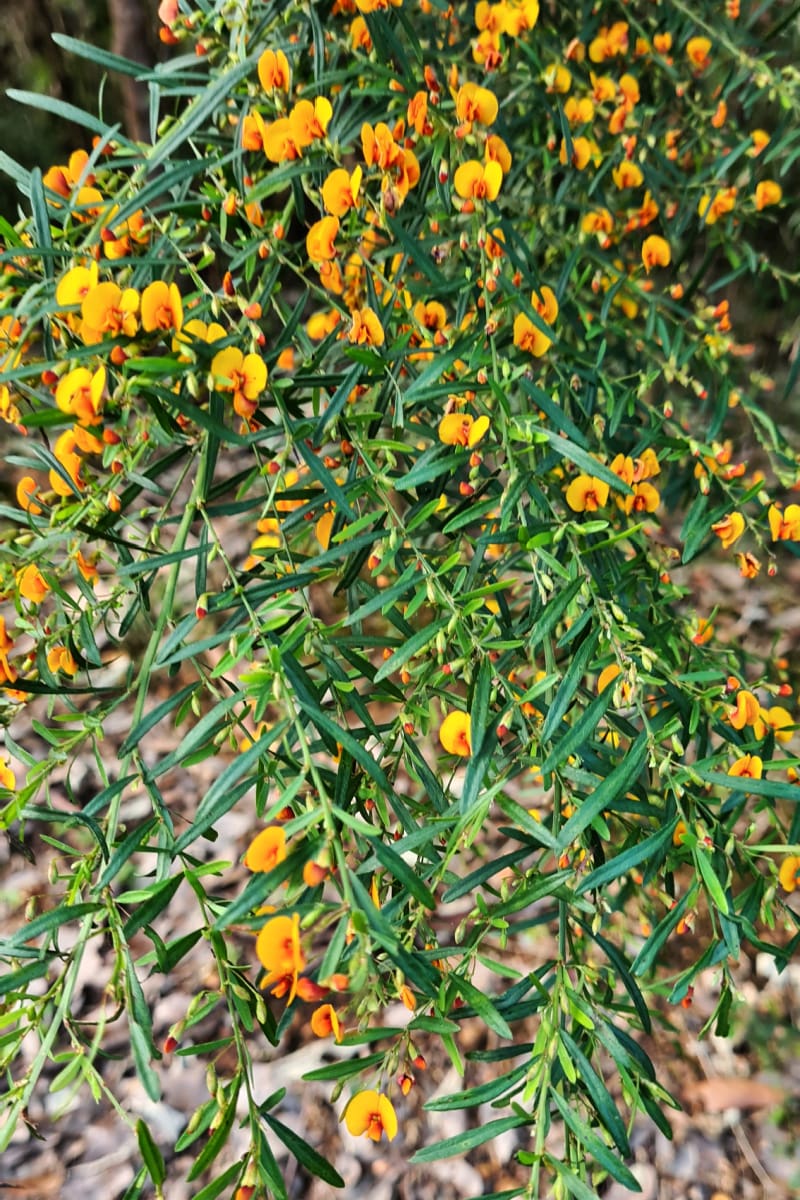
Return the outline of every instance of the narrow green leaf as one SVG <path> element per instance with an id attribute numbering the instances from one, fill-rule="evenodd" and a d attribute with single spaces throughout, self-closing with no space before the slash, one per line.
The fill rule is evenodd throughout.
<path id="1" fill-rule="evenodd" d="M 487 995 L 464 978 L 459 978 L 457 984 L 458 989 L 466 1002 L 493 1032 L 502 1038 L 513 1039 L 513 1033 L 505 1019 L 500 1013 Z"/>
<path id="2" fill-rule="evenodd" d="M 132 1054 L 137 1075 L 147 1095 L 154 1103 L 160 1099 L 160 1080 L 151 1063 L 151 1046 L 150 1039 L 140 1025 L 135 1022 L 129 1014 L 128 1024 Z"/>
<path id="3" fill-rule="evenodd" d="M 617 879 L 643 861 L 650 862 L 657 859 L 664 847 L 671 843 L 673 832 L 677 822 L 677 817 L 667 823 L 657 832 L 639 841 L 620 854 L 608 860 L 601 866 L 592 871 L 577 883 L 575 890 L 577 895 L 602 888 L 610 882 Z"/>
<path id="4" fill-rule="evenodd" d="M 645 975 L 651 969 L 660 950 L 679 922 L 694 896 L 694 889 L 689 889 L 680 899 L 674 907 L 669 910 L 648 937 L 631 966 L 631 974 L 636 975 Z"/>
<path id="5" fill-rule="evenodd" d="M 153 886 L 151 896 L 143 903 L 137 909 L 125 922 L 123 926 L 123 932 L 126 939 L 130 940 L 132 936 L 146 925 L 151 923 L 164 909 L 169 903 L 183 880 L 183 871 L 164 881 Z"/>
<path id="6" fill-rule="evenodd" d="M 176 151 L 215 110 L 226 101 L 239 81 L 254 70 L 254 60 L 248 59 L 231 67 L 215 79 L 210 85 L 200 92 L 165 136 L 159 139 L 147 156 L 148 174 L 160 163 L 173 159 Z"/>
<path id="7" fill-rule="evenodd" d="M 551 634 L 573 600 L 583 589 L 585 582 L 583 578 L 578 578 L 556 592 L 541 614 L 534 622 L 530 631 L 529 644 L 531 650 L 542 644 L 545 640 Z"/>
<path id="8" fill-rule="evenodd" d="M 338 1061 L 320 1068 L 305 1073 L 302 1078 L 307 1081 L 323 1081 L 327 1082 L 342 1080 L 358 1074 L 384 1061 L 385 1055 L 382 1051 L 364 1057 Z"/>
<path id="9" fill-rule="evenodd" d="M 578 1200 L 598 1200 L 598 1194 L 583 1181 L 575 1172 L 574 1168 L 551 1155 L 545 1155 L 544 1162 L 553 1168 L 567 1191 Z"/>
<path id="10" fill-rule="evenodd" d="M 377 670 L 374 677 L 374 683 L 379 683 L 400 668 L 413 657 L 424 649 L 448 623 L 448 618 L 440 618 L 419 630 L 394 651 L 390 658 L 384 661 Z"/>
<path id="11" fill-rule="evenodd" d="M 469 1151 L 499 1136 L 509 1130 L 518 1128 L 530 1122 L 530 1118 L 518 1115 L 501 1118 L 473 1128 L 418 1150 L 409 1161 L 413 1163 L 435 1162 L 441 1159 L 465 1154 Z"/>
<path id="12" fill-rule="evenodd" d="M 728 916 L 730 911 L 728 901 L 722 884 L 715 872 L 709 855 L 699 848 L 693 852 L 693 858 L 709 896 L 720 913 Z"/>
<path id="13" fill-rule="evenodd" d="M 302 1166 L 319 1179 L 333 1187 L 340 1188 L 345 1186 L 345 1182 L 332 1165 L 297 1134 L 271 1114 L 262 1111 L 262 1117 L 264 1121 Z"/>
<path id="14" fill-rule="evenodd" d="M 237 1179 L 243 1170 L 246 1160 L 242 1159 L 230 1166 L 219 1176 L 193 1195 L 192 1200 L 214 1200 Z"/>
<path id="15" fill-rule="evenodd" d="M 120 758 L 126 757 L 153 728 L 170 712 L 196 691 L 199 685 L 192 683 L 175 692 L 145 715 L 129 733 L 120 746 L 118 752 Z"/>
<path id="16" fill-rule="evenodd" d="M 599 785 L 590 796 L 583 800 L 561 830 L 557 840 L 557 849 L 559 853 L 564 851 L 595 818 L 606 809 L 612 810 L 616 801 L 623 799 L 639 774 L 648 752 L 648 740 L 646 731 L 642 731 L 621 761 Z"/>
<path id="17" fill-rule="evenodd" d="M 47 974 L 53 957 L 49 955 L 47 957 L 31 963 L 15 971 L 0 976 L 0 996 L 23 990 L 28 983 Z"/>
<path id="18" fill-rule="evenodd" d="M 578 752 L 596 733 L 601 720 L 613 697 L 613 687 L 608 686 L 587 706 L 582 714 L 568 730 L 556 743 L 540 767 L 542 774 L 547 775 L 557 766 L 567 761 L 570 756 Z"/>
<path id="19" fill-rule="evenodd" d="M 472 1108 L 491 1101 L 509 1092 L 520 1082 L 525 1079 L 529 1069 L 528 1062 L 521 1064 L 512 1070 L 488 1082 L 463 1091 L 440 1097 L 436 1097 L 426 1102 L 422 1107 L 427 1111 L 449 1111 L 466 1108 Z"/>
<path id="20" fill-rule="evenodd" d="M 582 472 L 602 480 L 621 495 L 632 495 L 632 489 L 608 467 L 571 440 L 550 429 L 546 426 L 539 426 L 538 435 L 548 442 L 559 455 L 573 463 Z"/>
<path id="21" fill-rule="evenodd" d="M 81 903 L 72 905 L 64 904 L 22 925 L 8 938 L 0 941 L 0 953 L 11 955 L 14 948 L 25 944 L 66 924 L 93 913 L 103 911 L 104 906 L 98 903 Z"/>
<path id="22" fill-rule="evenodd" d="M 101 136 L 108 135 L 108 124 L 74 105 L 44 94 L 12 88 L 6 90 L 6 95 L 11 99 L 27 107 L 55 114 L 61 120 L 71 122 Z M 117 128 L 115 135 L 117 140 L 129 146 L 131 144 Z"/>
<path id="23" fill-rule="evenodd" d="M 587 666 L 595 651 L 599 640 L 599 631 L 595 630 L 585 638 L 576 652 L 563 678 L 553 701 L 548 710 L 541 732 L 541 743 L 544 744 L 549 741 L 567 710 L 585 674 Z"/>
<path id="24" fill-rule="evenodd" d="M 166 1168 L 164 1159 L 159 1148 L 153 1139 L 149 1129 L 141 1117 L 136 1124 L 136 1133 L 140 1152 L 151 1179 L 158 1190 L 166 1180 Z"/>
<path id="25" fill-rule="evenodd" d="M 636 1178 L 602 1140 L 587 1124 L 573 1107 L 555 1090 L 551 1090 L 550 1097 L 555 1103 L 565 1123 L 600 1166 L 625 1187 L 634 1192 L 641 1192 L 641 1186 Z"/>
<path id="26" fill-rule="evenodd" d="M 142 76 L 149 69 L 143 64 L 117 55 L 93 45 L 59 33 L 51 33 L 50 37 L 54 43 L 67 52 L 92 62 L 105 69 L 134 77 Z"/>
<path id="27" fill-rule="evenodd" d="M 431 911 L 435 910 L 437 906 L 436 899 L 420 877 L 416 870 L 407 864 L 403 858 L 390 846 L 379 838 L 370 838 L 369 843 L 376 857 L 380 862 L 391 874 L 396 881 L 425 908 Z"/>
<path id="28" fill-rule="evenodd" d="M 566 1029 L 561 1029 L 559 1033 L 574 1064 L 603 1126 L 609 1134 L 620 1153 L 627 1157 L 631 1152 L 624 1124 L 613 1100 L 601 1077 L 595 1070 L 574 1039 Z"/>

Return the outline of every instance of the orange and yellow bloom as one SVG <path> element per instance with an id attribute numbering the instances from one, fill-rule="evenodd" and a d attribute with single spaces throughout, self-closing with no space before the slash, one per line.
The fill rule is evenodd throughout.
<path id="1" fill-rule="evenodd" d="M 720 540 L 723 548 L 727 549 L 741 537 L 745 528 L 745 521 L 743 515 L 736 510 L 718 521 L 712 524 L 711 529 Z"/>
<path id="2" fill-rule="evenodd" d="M 257 407 L 259 397 L 266 386 L 268 376 L 266 365 L 259 355 L 252 353 L 246 355 L 237 347 L 231 346 L 219 351 L 212 360 L 211 373 L 219 390 L 232 391 L 234 399 L 234 410 L 247 421 L 252 417 Z"/>
<path id="3" fill-rule="evenodd" d="M 102 403 L 106 380 L 106 369 L 101 364 L 94 373 L 83 367 L 75 368 L 62 377 L 57 386 L 55 396 L 57 406 L 65 413 L 76 418 L 79 423 L 85 425 L 96 425 L 102 408 Z"/>
<path id="4" fill-rule="evenodd" d="M 574 512 L 595 512 L 607 503 L 609 494 L 609 486 L 604 480 L 581 473 L 570 483 L 565 493 L 565 498 L 568 505 Z"/>
<path id="5" fill-rule="evenodd" d="M 244 856 L 244 865 L 253 872 L 269 872 L 286 859 L 286 835 L 284 829 L 279 826 L 270 826 L 259 833 L 251 842 Z"/>
<path id="6" fill-rule="evenodd" d="M 299 913 L 281 915 L 271 918 L 260 931 L 256 940 L 256 954 L 265 972 L 265 976 L 260 985 L 263 989 L 269 988 L 275 996 L 282 996 L 288 993 L 287 1003 L 292 1003 L 297 991 L 298 976 L 305 966 L 305 959 L 300 942 L 299 925 Z"/>
<path id="7" fill-rule="evenodd" d="M 343 1119 L 349 1132 L 355 1136 L 365 1135 L 377 1143 L 385 1132 L 389 1142 L 396 1136 L 398 1129 L 398 1121 L 393 1105 L 385 1095 L 374 1090 L 367 1090 L 358 1093 L 351 1098 L 344 1111 Z"/>
<path id="8" fill-rule="evenodd" d="M 341 1038 L 341 1024 L 335 1010 L 331 1004 L 327 1003 L 316 1009 L 311 1017 L 311 1028 L 316 1037 L 323 1038 L 333 1036 L 335 1041 L 339 1042 Z"/>
<path id="9" fill-rule="evenodd" d="M 800 855 L 789 855 L 781 864 L 778 874 L 779 884 L 785 891 L 790 893 L 795 891 L 800 885 Z"/>
<path id="10" fill-rule="evenodd" d="M 439 740 L 446 752 L 463 757 L 469 757 L 472 753 L 471 730 L 471 719 L 469 714 L 459 710 L 455 710 L 446 716 L 439 729 Z"/>
<path id="11" fill-rule="evenodd" d="M 140 308 L 142 328 L 147 332 L 167 332 L 172 329 L 179 334 L 183 321 L 183 309 L 180 291 L 175 283 L 168 284 L 158 279 L 146 287 L 141 296 Z"/>

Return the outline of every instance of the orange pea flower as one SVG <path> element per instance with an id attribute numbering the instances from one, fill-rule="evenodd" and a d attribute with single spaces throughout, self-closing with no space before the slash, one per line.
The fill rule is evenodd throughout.
<path id="1" fill-rule="evenodd" d="M 6 759 L 0 757 L 0 788 L 4 788 L 13 792 L 16 788 L 16 779 L 14 773 Z"/>
<path id="2" fill-rule="evenodd" d="M 519 313 L 514 322 L 514 345 L 540 358 L 552 344 L 552 339 L 524 313 Z M 541 289 L 539 293 L 535 292 L 531 293 L 531 306 L 546 324 L 552 325 L 558 316 L 558 302 L 552 289 L 545 285 Z"/>
<path id="3" fill-rule="evenodd" d="M 660 502 L 660 494 L 650 483 L 644 481 L 633 484 L 632 493 L 623 497 L 621 501 L 622 508 L 627 514 L 644 512 L 653 513 L 658 509 Z"/>
<path id="4" fill-rule="evenodd" d="M 42 603 L 50 589 L 48 584 L 35 564 L 30 564 L 16 573 L 16 584 L 19 595 L 36 605 Z"/>
<path id="5" fill-rule="evenodd" d="M 376 166 L 384 172 L 395 165 L 402 152 L 401 147 L 396 143 L 391 131 L 385 123 L 379 122 L 375 127 L 365 122 L 361 129 L 362 152 L 367 166 Z"/>
<path id="6" fill-rule="evenodd" d="M 712 225 L 721 217 L 732 211 L 735 206 L 737 191 L 736 187 L 732 186 L 716 192 L 713 196 L 709 193 L 704 194 L 698 204 L 698 216 L 708 225 Z"/>
<path id="7" fill-rule="evenodd" d="M 75 368 L 62 377 L 57 386 L 55 396 L 57 406 L 64 412 L 75 417 L 82 425 L 96 425 L 101 411 L 103 395 L 106 383 L 106 369 L 102 365 L 93 373 L 84 367 Z"/>
<path id="8" fill-rule="evenodd" d="M 603 669 L 598 677 L 597 686 L 598 694 L 603 692 L 621 673 L 621 669 L 618 664 L 612 663 Z"/>
<path id="9" fill-rule="evenodd" d="M 705 644 L 713 638 L 715 631 L 713 624 L 704 618 L 698 618 L 696 629 L 691 639 L 694 644 L 699 645 Z"/>
<path id="10" fill-rule="evenodd" d="M 639 187 L 643 181 L 643 174 L 640 167 L 636 164 L 625 159 L 612 169 L 612 176 L 615 186 L 622 191 L 622 189 Z"/>
<path id="11" fill-rule="evenodd" d="M 609 492 L 609 486 L 604 480 L 581 473 L 570 483 L 565 493 L 565 498 L 568 505 L 574 512 L 595 512 L 607 503 Z"/>
<path id="12" fill-rule="evenodd" d="M 56 299 L 58 304 L 64 307 L 81 304 L 90 291 L 98 285 L 98 266 L 96 262 L 92 262 L 90 266 L 78 266 L 71 269 L 59 280 L 56 291 Z"/>
<path id="13" fill-rule="evenodd" d="M 335 514 L 332 510 L 324 513 L 317 521 L 314 528 L 315 536 L 324 550 L 329 548 L 335 518 Z"/>
<path id="14" fill-rule="evenodd" d="M 439 740 L 446 752 L 463 757 L 468 757 L 472 754 L 471 731 L 471 719 L 469 714 L 459 710 L 455 710 L 446 716 L 439 729 Z"/>
<path id="15" fill-rule="evenodd" d="M 606 236 L 612 232 L 614 223 L 612 215 L 608 209 L 604 208 L 600 208 L 589 212 L 582 218 L 581 225 L 582 232 L 590 234 L 597 234 L 602 236 Z"/>
<path id="16" fill-rule="evenodd" d="M 499 193 L 503 179 L 503 172 L 499 162 L 492 160 L 484 164 L 476 160 L 469 160 L 458 167 L 453 180 L 455 190 L 458 196 L 465 200 L 494 200 Z"/>
<path id="17" fill-rule="evenodd" d="M 768 518 L 773 541 L 785 540 L 792 541 L 800 541 L 800 504 L 789 504 L 785 510 L 781 510 L 777 505 L 773 504 L 768 511 Z"/>
<path id="18" fill-rule="evenodd" d="M 779 869 L 778 876 L 780 885 L 785 891 L 790 893 L 796 890 L 800 885 L 800 855 L 791 855 L 784 859 Z"/>
<path id="19" fill-rule="evenodd" d="M 781 706 L 773 706 L 766 709 L 762 709 L 760 714 L 766 727 L 773 731 L 776 741 L 787 744 L 792 739 L 795 720 L 787 710 Z"/>
<path id="20" fill-rule="evenodd" d="M 569 97 L 564 104 L 564 114 L 566 118 L 571 125 L 578 125 L 585 124 L 591 121 L 594 115 L 594 103 L 590 97 Z"/>
<path id="21" fill-rule="evenodd" d="M 745 528 L 745 523 L 743 515 L 737 511 L 734 511 L 712 525 L 711 529 L 721 541 L 723 548 L 727 549 L 741 537 Z"/>
<path id="22" fill-rule="evenodd" d="M 269 872 L 287 858 L 285 830 L 279 826 L 271 826 L 261 831 L 251 842 L 244 856 L 244 864 L 251 872 Z"/>
<path id="23" fill-rule="evenodd" d="M 711 43 L 710 39 L 700 36 L 690 38 L 686 46 L 686 55 L 692 65 L 696 71 L 704 71 L 710 64 L 711 60 L 709 54 L 711 47 Z"/>
<path id="24" fill-rule="evenodd" d="M 17 677 L 17 673 L 14 667 L 8 661 L 8 655 L 14 647 L 14 641 L 8 634 L 6 628 L 5 618 L 0 615 L 0 683 L 11 682 L 15 681 Z"/>
<path id="25" fill-rule="evenodd" d="M 268 160 L 276 164 L 289 161 L 294 161 L 302 156 L 302 146 L 297 143 L 292 126 L 288 117 L 282 117 L 270 123 L 264 125 L 261 134 L 264 153 Z"/>
<path id="26" fill-rule="evenodd" d="M 55 469 L 49 470 L 49 480 L 51 488 L 59 495 L 63 497 L 74 497 L 75 492 L 80 490 L 85 486 L 80 474 L 82 461 L 76 450 L 77 442 L 74 430 L 65 430 L 57 439 L 53 448 L 54 455 L 71 481 L 72 485 Z"/>
<path id="27" fill-rule="evenodd" d="M 778 183 L 772 180 L 762 180 L 757 184 L 755 194 L 755 202 L 757 211 L 761 211 L 768 206 L 779 204 L 782 198 L 782 188 Z"/>
<path id="28" fill-rule="evenodd" d="M 390 1142 L 397 1135 L 398 1123 L 396 1113 L 388 1097 L 373 1090 L 367 1090 L 358 1093 L 352 1097 L 346 1107 L 342 1118 L 349 1132 L 356 1137 L 364 1134 L 377 1143 L 385 1132 Z"/>
<path id="29" fill-rule="evenodd" d="M 259 58 L 257 68 L 258 77 L 262 87 L 267 92 L 278 90 L 288 93 L 291 88 L 291 71 L 285 53 L 281 50 L 266 49 Z"/>
<path id="30" fill-rule="evenodd" d="M 219 351 L 214 357 L 211 364 L 211 373 L 216 381 L 216 385 L 220 390 L 233 392 L 234 400 L 234 409 L 244 420 L 249 420 L 256 410 L 258 398 L 266 386 L 268 375 L 266 365 L 259 355 L 252 353 L 245 355 L 238 347 L 230 346 Z"/>
<path id="31" fill-rule="evenodd" d="M 306 239 L 306 247 L 309 258 L 313 263 L 332 260 L 336 256 L 335 239 L 340 229 L 338 217 L 334 215 L 329 215 L 314 223 L 309 230 Z"/>
<path id="32" fill-rule="evenodd" d="M 351 173 L 344 168 L 337 168 L 330 172 L 322 186 L 321 193 L 324 209 L 335 217 L 341 217 L 351 208 L 356 207 L 362 178 L 362 169 L 359 165 Z"/>
<path id="33" fill-rule="evenodd" d="M 757 737 L 762 736 L 764 727 L 763 718 L 763 711 L 757 697 L 748 690 L 740 690 L 737 695 L 735 704 L 728 714 L 729 723 L 737 730 L 741 730 L 748 726 L 752 726 Z"/>
<path id="34" fill-rule="evenodd" d="M 297 147 L 304 148 L 325 137 L 332 114 L 331 102 L 325 96 L 319 96 L 313 102 L 306 99 L 299 100 L 289 114 L 289 125 L 292 139 Z"/>
<path id="35" fill-rule="evenodd" d="M 275 995 L 289 994 L 287 1003 L 291 1003 L 296 996 L 298 977 L 305 966 L 305 957 L 300 944 L 299 923 L 299 913 L 281 915 L 271 918 L 260 931 L 256 940 L 256 954 L 266 974 L 260 986 L 264 988 L 270 988 Z"/>
<path id="36" fill-rule="evenodd" d="M 543 73 L 542 78 L 545 84 L 545 88 L 548 93 L 565 94 L 569 92 L 572 84 L 572 75 L 568 68 L 559 63 L 553 63 L 548 66 Z"/>
<path id="37" fill-rule="evenodd" d="M 143 329 L 148 332 L 158 331 L 165 332 L 172 330 L 179 333 L 183 322 L 183 309 L 180 291 L 175 283 L 168 284 L 158 279 L 146 287 L 141 295 L 141 320 Z"/>
<path id="38" fill-rule="evenodd" d="M 383 345 L 385 338 L 384 330 L 376 313 L 369 306 L 365 306 L 352 312 L 352 323 L 347 335 L 350 342 L 354 344 L 373 346 L 379 346 Z"/>
<path id="39" fill-rule="evenodd" d="M 759 779 L 762 777 L 763 765 L 762 759 L 756 755 L 747 754 L 734 762 L 727 772 L 728 776 L 744 778 Z"/>
<path id="40" fill-rule="evenodd" d="M 761 562 L 753 553 L 748 551 L 744 553 L 737 553 L 736 559 L 740 569 L 740 574 L 742 578 L 749 579 L 756 578 L 760 572 Z"/>
<path id="41" fill-rule="evenodd" d="M 456 134 L 466 134 L 471 132 L 473 122 L 486 126 L 493 124 L 497 117 L 499 109 L 497 97 L 490 90 L 468 81 L 460 87 L 456 95 L 456 115 L 462 124 Z"/>
<path id="42" fill-rule="evenodd" d="M 341 1026 L 337 1013 L 331 1004 L 327 1003 L 316 1009 L 312 1015 L 310 1023 L 312 1031 L 318 1038 L 324 1038 L 332 1035 L 337 1043 L 341 1040 Z"/>
<path id="43" fill-rule="evenodd" d="M 24 476 L 17 482 L 16 493 L 17 502 L 22 509 L 29 512 L 34 516 L 39 515 L 43 512 L 42 506 L 36 502 L 35 497 L 37 490 L 37 484 L 35 480 L 32 476 Z"/>
<path id="44" fill-rule="evenodd" d="M 51 648 L 47 655 L 47 665 L 50 671 L 54 673 L 62 672 L 71 676 L 75 674 L 78 669 L 78 665 L 73 655 L 67 647 L 58 645 Z"/>
<path id="45" fill-rule="evenodd" d="M 511 169 L 512 163 L 512 155 L 506 143 L 499 135 L 491 134 L 486 139 L 484 155 L 486 161 L 497 161 L 501 167 L 504 175 L 508 173 Z M 496 234 L 502 232 L 496 230 Z"/>
<path id="46" fill-rule="evenodd" d="M 665 267 L 671 263 L 671 251 L 669 243 L 663 238 L 657 235 L 652 235 L 646 238 L 642 246 L 642 261 L 648 274 L 653 266 Z"/>
<path id="47" fill-rule="evenodd" d="M 440 422 L 438 429 L 438 435 L 441 442 L 450 445 L 458 445 L 472 448 L 484 437 L 490 426 L 490 418 L 486 415 L 482 415 L 476 419 L 468 414 L 454 412 L 444 416 Z"/>
<path id="48" fill-rule="evenodd" d="M 94 344 L 107 338 L 123 335 L 129 338 L 135 337 L 138 327 L 139 293 L 133 288 L 122 289 L 114 282 L 102 282 L 89 290 L 82 302 L 81 309 L 82 320 L 80 334 L 85 344 Z"/>
<path id="49" fill-rule="evenodd" d="M 598 161 L 600 157 L 600 152 L 596 142 L 584 136 L 579 136 L 572 139 L 572 152 L 570 160 L 572 166 L 579 170 L 584 170 L 588 165 L 590 161 Z M 562 165 L 567 165 L 567 147 L 566 140 L 562 139 L 559 152 L 559 160 Z"/>

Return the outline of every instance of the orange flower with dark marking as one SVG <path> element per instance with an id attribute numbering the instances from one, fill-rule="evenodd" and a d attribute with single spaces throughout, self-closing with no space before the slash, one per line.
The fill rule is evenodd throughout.
<path id="1" fill-rule="evenodd" d="M 323 1038 L 333 1036 L 336 1042 L 341 1041 L 341 1025 L 337 1014 L 332 1005 L 328 1003 L 321 1006 L 315 1010 L 311 1017 L 311 1028 L 316 1037 Z"/>
<path id="2" fill-rule="evenodd" d="M 469 714 L 456 709 L 446 716 L 439 729 L 439 740 L 446 752 L 463 757 L 468 757 L 472 754 L 471 731 L 471 719 Z"/>
<path id="3" fill-rule="evenodd" d="M 251 842 L 244 856 L 244 865 L 253 872 L 269 872 L 286 859 L 286 837 L 285 830 L 279 826 L 270 826 L 259 833 Z"/>
<path id="4" fill-rule="evenodd" d="M 295 999 L 299 974 L 305 968 L 305 959 L 300 942 L 298 913 L 273 917 L 268 921 L 258 934 L 256 941 L 256 954 L 265 972 L 265 976 L 260 985 L 263 989 L 269 988 L 275 996 L 281 996 L 288 993 L 288 1004 Z"/>
<path id="5" fill-rule="evenodd" d="M 574 512 L 595 512 L 608 502 L 609 486 L 604 480 L 581 473 L 569 485 L 565 494 L 565 498 L 568 505 Z"/>
<path id="6" fill-rule="evenodd" d="M 396 1136 L 398 1128 L 398 1120 L 393 1106 L 386 1096 L 374 1090 L 365 1090 L 354 1095 L 346 1107 L 342 1118 L 349 1132 L 355 1136 L 365 1135 L 375 1142 L 380 1141 L 384 1132 L 390 1142 Z"/>
<path id="7" fill-rule="evenodd" d="M 180 291 L 175 283 L 168 284 L 158 279 L 146 287 L 142 293 L 140 309 L 142 327 L 147 332 L 174 330 L 179 333 L 183 322 L 183 309 Z"/>

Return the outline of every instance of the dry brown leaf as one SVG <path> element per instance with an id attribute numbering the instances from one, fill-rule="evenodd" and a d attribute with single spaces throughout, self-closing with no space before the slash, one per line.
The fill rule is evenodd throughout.
<path id="1" fill-rule="evenodd" d="M 687 1094 L 686 1099 L 695 1110 L 700 1109 L 706 1112 L 720 1112 L 732 1108 L 748 1110 L 775 1106 L 785 1098 L 785 1091 L 781 1088 L 758 1081 L 740 1077 L 712 1077 L 695 1083 Z"/>

